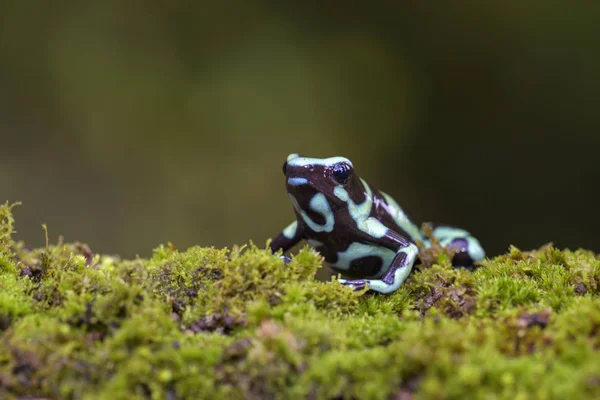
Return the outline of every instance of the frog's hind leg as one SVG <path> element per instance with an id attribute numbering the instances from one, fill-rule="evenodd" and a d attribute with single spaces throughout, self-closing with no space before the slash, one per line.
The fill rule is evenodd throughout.
<path id="1" fill-rule="evenodd" d="M 433 228 L 433 237 L 438 240 L 441 245 L 447 246 L 457 251 L 452 260 L 453 266 L 462 267 L 471 267 L 475 261 L 479 261 L 485 258 L 485 253 L 479 241 L 468 232 L 465 230 L 454 227 L 441 225 Z"/>
<path id="2" fill-rule="evenodd" d="M 380 279 L 364 279 L 350 280 L 340 279 L 339 282 L 355 290 L 363 290 L 367 284 L 369 289 L 379 293 L 390 294 L 397 290 L 406 279 L 410 273 L 418 253 L 417 247 L 413 244 L 410 244 L 406 247 L 400 249 L 397 253 L 388 269 Z"/>

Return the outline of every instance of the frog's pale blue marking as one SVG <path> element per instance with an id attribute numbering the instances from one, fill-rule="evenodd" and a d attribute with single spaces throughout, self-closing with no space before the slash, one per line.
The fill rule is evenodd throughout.
<path id="1" fill-rule="evenodd" d="M 334 195 L 344 202 L 347 202 L 349 212 L 352 217 L 357 224 L 358 225 L 361 221 L 365 221 L 369 216 L 373 205 L 372 192 L 370 188 L 367 183 L 363 181 L 364 186 L 366 191 L 366 197 L 364 202 L 357 205 L 349 196 L 348 192 L 341 186 L 336 186 L 334 189 Z"/>
<path id="2" fill-rule="evenodd" d="M 288 239 L 292 239 L 296 234 L 298 225 L 298 223 L 296 220 L 289 225 L 282 231 L 283 235 Z"/>
<path id="3" fill-rule="evenodd" d="M 477 261 L 485 258 L 485 253 L 479 241 L 471 235 L 466 230 L 455 228 L 442 226 L 434 229 L 433 232 L 433 236 L 437 238 L 442 246 L 446 246 L 456 239 L 463 239 L 467 241 L 468 245 L 467 251 L 471 259 Z"/>
<path id="4" fill-rule="evenodd" d="M 323 246 L 323 243 L 317 240 L 312 239 L 308 239 L 309 244 L 313 247 L 318 247 Z"/>
<path id="5" fill-rule="evenodd" d="M 298 158 L 299 156 L 299 154 L 293 153 L 289 155 L 288 156 L 286 161 L 288 162 L 295 158 Z"/>
<path id="6" fill-rule="evenodd" d="M 379 256 L 382 260 L 382 266 L 386 267 L 390 265 L 396 253 L 393 251 L 384 247 L 376 246 L 372 244 L 368 244 L 357 242 L 352 242 L 344 252 L 337 252 L 337 259 L 336 263 L 332 265 L 340 269 L 348 270 L 352 261 L 363 257 L 372 256 Z"/>
<path id="7" fill-rule="evenodd" d="M 341 201 L 348 202 L 349 198 L 349 195 L 347 191 L 341 186 L 336 186 L 334 189 L 334 195 L 340 199 Z"/>
<path id="8" fill-rule="evenodd" d="M 413 224 L 397 202 L 393 198 L 387 194 L 381 191 L 379 191 L 386 201 L 391 211 L 391 215 L 397 225 L 410 235 L 413 240 L 423 240 L 422 234 L 418 227 L 414 223 Z"/>
<path id="9" fill-rule="evenodd" d="M 411 244 L 410 246 L 401 249 L 397 252 L 406 254 L 406 259 L 408 264 L 402 267 L 398 268 L 394 271 L 394 280 L 392 284 L 389 284 L 380 279 L 367 279 L 363 280 L 368 284 L 369 289 L 385 294 L 391 293 L 397 290 L 406 279 L 410 273 L 414 264 L 414 260 L 418 252 L 417 246 Z M 348 281 L 344 279 L 339 279 L 338 281 L 343 284 Z"/>
<path id="10" fill-rule="evenodd" d="M 370 187 L 367 182 L 361 179 L 366 192 L 365 193 L 365 200 L 362 204 L 356 205 L 350 198 L 348 202 L 350 213 L 355 221 L 364 220 L 368 218 L 372 208 L 373 202 L 372 191 Z"/>
<path id="11" fill-rule="evenodd" d="M 297 167 L 313 165 L 316 165 L 329 167 L 341 162 L 347 163 L 353 168 L 351 161 L 344 157 L 332 157 L 324 159 L 314 158 L 300 157 L 296 157 L 292 158 L 288 157 L 288 163 L 290 166 Z"/>
<path id="12" fill-rule="evenodd" d="M 340 186 L 336 186 L 334 189 L 334 195 L 339 199 L 347 203 L 349 213 L 355 222 L 358 228 L 364 232 L 375 238 L 381 238 L 387 233 L 388 228 L 379 221 L 377 219 L 369 217 L 373 205 L 372 192 L 368 184 L 364 181 L 362 181 L 366 192 L 366 197 L 364 202 L 358 205 L 350 198 L 347 190 Z"/>
<path id="13" fill-rule="evenodd" d="M 471 259 L 477 261 L 482 260 L 486 257 L 485 252 L 479 241 L 474 237 L 470 236 L 466 238 L 466 239 L 468 243 L 468 252 Z"/>
<path id="14" fill-rule="evenodd" d="M 461 229 L 452 227 L 442 226 L 438 226 L 433 231 L 433 235 L 437 237 L 443 238 L 450 237 L 455 238 L 462 237 L 466 237 L 470 235 L 468 231 Z"/>
<path id="15" fill-rule="evenodd" d="M 367 233 L 371 236 L 375 238 L 381 238 L 387 234 L 388 228 L 384 225 L 378 220 L 372 217 L 371 217 L 357 225 L 361 230 Z"/>
<path id="16" fill-rule="evenodd" d="M 323 193 L 318 193 L 310 200 L 309 205 L 310 209 L 324 216 L 326 220 L 325 224 L 322 225 L 314 222 L 304 210 L 300 209 L 301 216 L 307 225 L 315 232 L 332 232 L 333 230 L 335 221 L 333 213 L 327 200 Z M 295 206 L 298 204 L 294 197 Z"/>
<path id="17" fill-rule="evenodd" d="M 288 184 L 292 186 L 298 186 L 308 184 L 308 182 L 306 178 L 296 177 L 290 177 L 292 178 L 288 178 Z"/>

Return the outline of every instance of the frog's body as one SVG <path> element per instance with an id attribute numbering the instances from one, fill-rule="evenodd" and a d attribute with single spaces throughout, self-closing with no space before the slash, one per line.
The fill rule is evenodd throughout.
<path id="1" fill-rule="evenodd" d="M 323 159 L 301 157 L 292 153 L 284 165 L 288 192 L 292 200 L 297 219 L 270 243 L 272 251 L 287 250 L 304 238 L 324 256 L 333 269 L 356 280 L 339 280 L 343 284 L 362 290 L 367 283 L 371 290 L 383 293 L 390 293 L 398 289 L 410 272 L 418 254 L 415 243 L 418 239 L 428 244 L 424 235 L 390 196 L 371 187 L 355 173 L 351 161 L 340 156 Z M 485 257 L 484 252 L 478 241 L 466 231 L 448 226 L 436 226 L 432 233 L 441 243 L 457 250 L 453 264 L 467 266 Z"/>

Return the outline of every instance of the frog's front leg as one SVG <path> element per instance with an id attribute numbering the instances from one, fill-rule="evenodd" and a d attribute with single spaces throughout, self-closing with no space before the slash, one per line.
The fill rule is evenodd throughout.
<path id="1" fill-rule="evenodd" d="M 289 225 L 276 237 L 271 241 L 270 246 L 271 251 L 274 253 L 281 249 L 284 253 L 290 249 L 295 245 L 302 239 L 303 235 L 302 229 L 298 226 L 298 222 L 294 221 Z M 282 256 L 286 263 L 289 262 L 289 258 Z"/>
<path id="2" fill-rule="evenodd" d="M 389 230 L 383 238 L 382 243 L 386 244 L 388 248 L 396 248 L 397 252 L 389 266 L 381 279 L 366 279 L 348 280 L 340 279 L 339 282 L 356 290 L 363 290 L 368 283 L 369 289 L 384 294 L 390 294 L 397 290 L 406 279 L 411 271 L 418 254 L 418 249 L 416 245 L 407 241 L 398 234 Z"/>

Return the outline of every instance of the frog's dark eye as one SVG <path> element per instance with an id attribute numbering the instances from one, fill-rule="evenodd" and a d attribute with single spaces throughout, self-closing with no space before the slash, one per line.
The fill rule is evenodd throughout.
<path id="1" fill-rule="evenodd" d="M 336 181 L 341 184 L 346 184 L 348 181 L 350 177 L 352 171 L 350 166 L 346 163 L 339 163 L 334 165 L 333 170 L 333 175 Z"/>
<path id="2" fill-rule="evenodd" d="M 287 160 L 285 163 L 284 161 L 282 168 L 284 176 L 285 174 L 286 176 L 287 163 L 288 165 Z"/>

